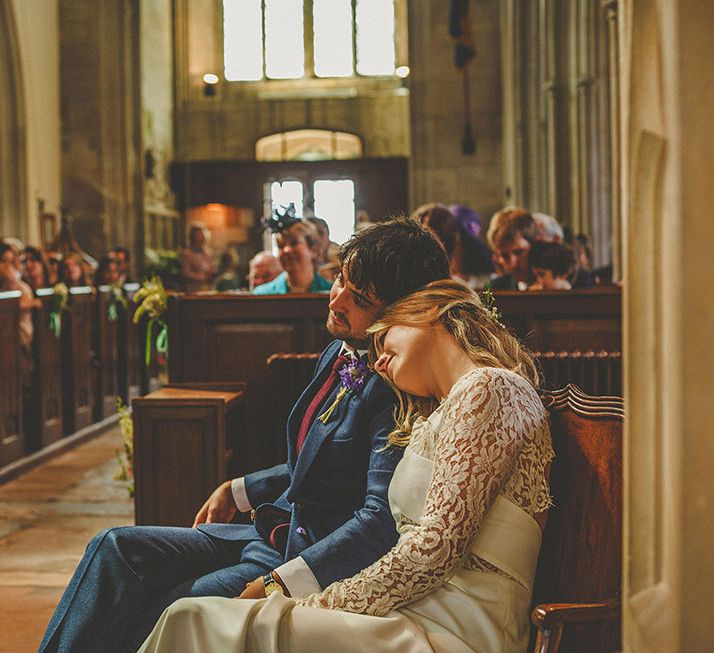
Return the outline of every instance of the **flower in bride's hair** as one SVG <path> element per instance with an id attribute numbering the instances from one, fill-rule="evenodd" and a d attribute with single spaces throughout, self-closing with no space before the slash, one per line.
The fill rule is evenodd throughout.
<path id="1" fill-rule="evenodd" d="M 491 316 L 493 320 L 503 327 L 505 327 L 502 314 L 496 305 L 494 296 L 490 284 L 486 286 L 481 294 L 481 299 L 484 307 Z"/>

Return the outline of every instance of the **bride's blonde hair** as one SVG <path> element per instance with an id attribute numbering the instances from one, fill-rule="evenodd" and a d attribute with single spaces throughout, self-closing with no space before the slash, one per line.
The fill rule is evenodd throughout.
<path id="1" fill-rule="evenodd" d="M 540 382 L 540 375 L 531 354 L 507 328 L 493 317 L 492 313 L 483 305 L 477 293 L 459 282 L 448 280 L 438 280 L 390 305 L 381 317 L 367 332 L 372 336 L 369 351 L 370 360 L 373 365 L 382 352 L 387 331 L 394 325 L 425 326 L 439 322 L 454 338 L 475 364 L 480 366 L 495 367 L 509 370 L 521 376 L 537 388 Z M 420 398 L 401 391 L 388 381 L 400 399 L 395 414 L 396 428 L 388 435 L 388 444 L 404 446 L 408 443 L 414 421 L 421 415 L 426 415 L 433 411 L 437 404 L 436 398 Z"/>

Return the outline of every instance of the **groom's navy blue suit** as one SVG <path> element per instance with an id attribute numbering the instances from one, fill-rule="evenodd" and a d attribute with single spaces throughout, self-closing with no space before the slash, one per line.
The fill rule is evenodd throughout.
<path id="1" fill-rule="evenodd" d="M 197 528 L 131 527 L 110 529 L 97 535 L 90 543 L 49 624 L 39 651 L 90 652 L 137 649 L 165 607 L 179 598 L 190 596 L 238 596 L 246 583 L 300 555 L 321 587 L 352 575 L 373 562 L 392 547 L 398 538 L 387 500 L 388 486 L 402 450 L 398 448 L 385 449 L 387 435 L 393 427 L 394 394 L 376 373 L 370 375 L 362 389 L 347 393 L 326 424 L 314 418 L 299 456 L 296 450 L 296 438 L 305 410 L 327 378 L 342 344 L 336 340 L 323 352 L 310 383 L 297 402 L 287 422 L 288 463 L 245 476 L 245 490 L 252 506 L 256 506 L 255 525 L 205 524 Z M 284 518 L 289 524 L 286 543 L 277 550 L 268 543 L 270 531 Z M 335 387 L 315 414 L 319 415 L 332 403 L 338 391 Z"/>

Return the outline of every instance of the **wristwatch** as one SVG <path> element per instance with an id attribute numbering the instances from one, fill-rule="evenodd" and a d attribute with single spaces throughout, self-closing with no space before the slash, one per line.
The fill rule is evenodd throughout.
<path id="1" fill-rule="evenodd" d="M 263 578 L 265 593 L 266 597 L 269 597 L 272 593 L 277 592 L 284 595 L 285 593 L 283 588 L 281 584 L 276 581 L 272 575 L 272 573 L 267 573 Z"/>

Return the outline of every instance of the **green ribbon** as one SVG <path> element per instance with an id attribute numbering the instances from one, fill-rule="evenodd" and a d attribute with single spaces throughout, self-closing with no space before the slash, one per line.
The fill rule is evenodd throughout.
<path id="1" fill-rule="evenodd" d="M 60 313 L 56 311 L 52 311 L 49 316 L 49 327 L 54 336 L 59 339 L 61 335 L 61 318 Z"/>
<path id="2" fill-rule="evenodd" d="M 118 313 L 116 303 L 111 302 L 108 306 L 107 313 L 109 321 L 116 322 L 118 318 Z"/>
<path id="3" fill-rule="evenodd" d="M 157 352 L 164 353 L 168 350 L 168 329 L 167 325 L 163 320 L 156 318 L 151 318 L 147 325 L 145 348 L 145 364 L 147 368 L 150 366 L 151 360 L 151 348 L 153 329 L 154 323 L 158 324 L 160 328 L 155 341 Z"/>

